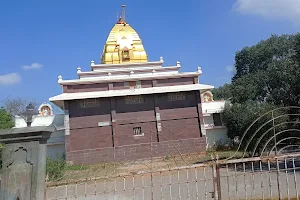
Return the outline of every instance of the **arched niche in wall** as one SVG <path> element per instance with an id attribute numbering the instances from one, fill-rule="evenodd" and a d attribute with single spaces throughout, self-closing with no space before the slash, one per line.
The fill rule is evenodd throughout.
<path id="1" fill-rule="evenodd" d="M 122 52 L 122 57 L 123 61 L 129 61 L 130 60 L 130 56 L 129 49 L 125 46 Z"/>
<path id="2" fill-rule="evenodd" d="M 201 96 L 202 103 L 203 102 L 210 102 L 214 101 L 213 98 L 213 93 L 212 95 L 211 91 L 208 91 L 204 92 Z"/>
<path id="3" fill-rule="evenodd" d="M 53 115 L 53 110 L 51 105 L 47 103 L 44 103 L 40 105 L 39 110 L 40 116 L 46 116 Z"/>

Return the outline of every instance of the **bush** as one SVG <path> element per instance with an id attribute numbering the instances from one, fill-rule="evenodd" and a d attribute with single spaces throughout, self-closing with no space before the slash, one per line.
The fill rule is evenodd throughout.
<path id="1" fill-rule="evenodd" d="M 55 160 L 48 157 L 47 156 L 46 165 L 46 169 L 47 181 L 57 181 L 61 179 L 64 175 L 66 168 L 66 161 L 63 159 L 61 159 Z"/>
<path id="2" fill-rule="evenodd" d="M 213 146 L 211 147 L 211 151 L 229 151 L 234 149 L 232 145 L 230 144 L 230 140 L 228 141 L 223 142 L 220 140 L 216 140 L 218 141 L 215 141 Z"/>
<path id="3" fill-rule="evenodd" d="M 89 168 L 88 166 L 80 165 L 73 165 L 67 164 L 66 160 L 64 158 L 58 159 L 53 159 L 49 157 L 47 157 L 46 164 L 46 170 L 47 180 L 45 181 L 58 181 L 62 179 L 67 171 L 78 171 L 85 170 Z"/>

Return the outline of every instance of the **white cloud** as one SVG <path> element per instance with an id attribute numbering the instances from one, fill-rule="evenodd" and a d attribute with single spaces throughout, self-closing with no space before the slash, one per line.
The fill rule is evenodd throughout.
<path id="1" fill-rule="evenodd" d="M 236 0 L 236 3 L 235 3 L 233 8 L 238 12 L 244 14 L 256 15 L 261 16 L 267 18 L 280 19 L 292 21 L 292 22 L 300 24 L 300 0 Z"/>
<path id="2" fill-rule="evenodd" d="M 236 70 L 234 66 L 229 65 L 229 66 L 226 67 L 226 70 L 229 72 L 235 72 L 235 70 Z"/>
<path id="3" fill-rule="evenodd" d="M 11 74 L 1 75 L 0 76 L 0 85 L 13 85 L 18 83 L 21 82 L 21 78 L 19 74 L 17 73 L 9 73 Z"/>
<path id="4" fill-rule="evenodd" d="M 30 70 L 42 68 L 44 66 L 41 64 L 36 62 L 34 63 L 30 64 L 32 65 L 27 65 L 21 67 L 25 70 Z"/>

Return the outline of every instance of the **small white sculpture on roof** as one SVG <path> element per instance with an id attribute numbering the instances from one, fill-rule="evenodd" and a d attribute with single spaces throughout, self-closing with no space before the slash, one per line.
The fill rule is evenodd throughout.
<path id="1" fill-rule="evenodd" d="M 53 115 L 53 110 L 51 105 L 47 103 L 44 103 L 40 105 L 39 110 L 40 116 L 46 116 Z"/>

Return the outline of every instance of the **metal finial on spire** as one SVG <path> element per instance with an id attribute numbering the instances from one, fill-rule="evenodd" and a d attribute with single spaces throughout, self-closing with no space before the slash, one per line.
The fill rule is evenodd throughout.
<path id="1" fill-rule="evenodd" d="M 126 5 L 122 5 L 122 16 L 121 16 L 124 22 L 126 22 L 126 11 L 125 13 L 126 9 Z"/>

